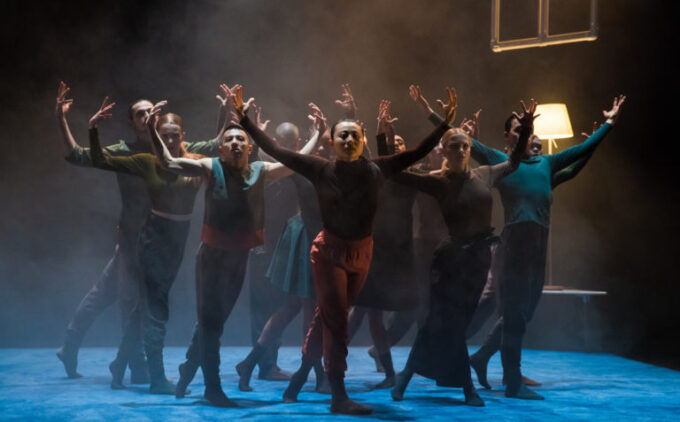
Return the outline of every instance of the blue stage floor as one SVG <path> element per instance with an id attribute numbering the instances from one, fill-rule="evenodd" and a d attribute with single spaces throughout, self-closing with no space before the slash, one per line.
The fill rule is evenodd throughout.
<path id="1" fill-rule="evenodd" d="M 352 347 L 348 359 L 347 387 L 351 397 L 374 408 L 374 414 L 361 419 L 408 421 L 413 420 L 520 420 L 641 421 L 680 420 L 680 372 L 625 359 L 611 355 L 528 350 L 523 353 L 524 373 L 545 384 L 536 390 L 546 397 L 546 401 L 530 402 L 504 398 L 500 384 L 501 372 L 499 357 L 492 359 L 489 369 L 489 378 L 494 388 L 490 391 L 480 389 L 480 394 L 486 402 L 485 408 L 464 407 L 461 389 L 439 388 L 430 380 L 416 376 L 407 389 L 404 402 L 392 402 L 388 389 L 372 391 L 371 385 L 380 381 L 383 376 L 375 372 L 373 362 L 366 354 L 366 348 Z M 329 415 L 330 397 L 314 393 L 312 376 L 299 397 L 300 403 L 283 405 L 280 398 L 287 383 L 260 381 L 254 376 L 251 384 L 256 391 L 249 393 L 238 392 L 234 365 L 247 354 L 248 348 L 222 348 L 222 383 L 226 393 L 242 407 L 237 409 L 220 409 L 207 406 L 201 401 L 203 387 L 200 371 L 192 385 L 190 397 L 183 399 L 148 394 L 145 386 L 133 386 L 123 391 L 109 390 L 108 364 L 114 356 L 114 348 L 89 348 L 81 350 L 79 370 L 85 378 L 66 380 L 61 363 L 57 360 L 52 349 L 0 349 L 0 420 L 137 421 L 185 421 L 223 419 L 272 420 L 353 420 L 357 417 Z M 184 348 L 166 348 L 166 366 L 169 376 L 176 378 L 178 365 L 184 355 Z M 299 362 L 300 348 L 281 348 L 279 365 L 286 370 L 293 370 Z M 393 354 L 397 371 L 404 365 L 408 348 L 395 348 Z"/>

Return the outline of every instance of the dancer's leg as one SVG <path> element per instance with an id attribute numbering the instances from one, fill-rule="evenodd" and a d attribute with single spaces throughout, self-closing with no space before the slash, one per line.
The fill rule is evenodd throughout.
<path id="1" fill-rule="evenodd" d="M 197 284 L 199 294 L 198 301 L 198 313 L 200 356 L 201 366 L 203 372 L 205 385 L 204 397 L 213 405 L 221 407 L 233 407 L 237 405 L 227 398 L 222 389 L 219 375 L 220 357 L 220 338 L 222 334 L 224 324 L 231 312 L 241 290 L 245 273 L 247 261 L 247 252 L 228 252 L 215 249 L 205 245 L 201 245 L 197 261 L 199 265 Z"/>
<path id="2" fill-rule="evenodd" d="M 99 279 L 82 299 L 67 327 L 65 340 L 63 345 L 57 352 L 57 356 L 64 365 L 68 378 L 77 378 L 82 376 L 77 371 L 77 356 L 83 337 L 94 321 L 102 312 L 117 300 L 117 273 L 118 245 L 116 245 L 113 255 L 104 269 Z"/>
<path id="3" fill-rule="evenodd" d="M 387 332 L 384 325 L 382 310 L 370 309 L 368 312 L 369 326 L 372 339 L 378 355 L 378 360 L 380 361 L 385 372 L 385 379 L 376 385 L 376 389 L 383 389 L 390 388 L 394 385 L 395 379 L 395 375 Z"/>
<path id="4" fill-rule="evenodd" d="M 531 318 L 540 297 L 545 275 L 545 263 L 547 239 L 547 229 L 534 223 L 512 225 L 505 230 L 510 230 L 506 244 L 504 271 L 503 280 L 500 286 L 503 303 L 503 331 L 501 351 L 501 356 L 506 384 L 505 396 L 524 399 L 542 399 L 543 397 L 528 389 L 522 382 L 520 366 L 522 342 L 527 324 Z"/>
<path id="5" fill-rule="evenodd" d="M 239 389 L 242 391 L 252 391 L 249 383 L 254 367 L 270 347 L 275 346 L 279 341 L 284 330 L 297 315 L 300 311 L 302 307 L 302 302 L 300 298 L 289 295 L 279 309 L 270 317 L 251 351 L 247 357 L 235 367 L 239 376 Z"/>

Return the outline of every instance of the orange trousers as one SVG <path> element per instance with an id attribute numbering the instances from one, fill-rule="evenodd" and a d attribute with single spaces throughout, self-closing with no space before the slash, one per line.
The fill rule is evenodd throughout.
<path id="1" fill-rule="evenodd" d="M 343 377 L 347 367 L 346 362 L 348 338 L 348 311 L 358 296 L 365 282 L 371 261 L 373 242 L 372 236 L 357 240 L 346 240 L 333 235 L 324 230 L 318 234 L 312 245 L 310 254 L 313 280 L 317 297 L 317 304 L 313 318 L 306 336 L 302 351 L 304 361 L 312 362 L 323 357 L 326 371 L 330 376 Z"/>

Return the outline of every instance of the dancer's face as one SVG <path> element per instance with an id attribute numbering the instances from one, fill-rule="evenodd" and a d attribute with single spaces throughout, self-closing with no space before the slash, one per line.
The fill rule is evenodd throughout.
<path id="1" fill-rule="evenodd" d="M 132 105 L 131 110 L 131 117 L 129 121 L 130 125 L 138 136 L 141 134 L 148 134 L 148 130 L 144 122 L 145 117 L 149 113 L 153 106 L 153 104 L 146 100 L 142 100 Z"/>
<path id="2" fill-rule="evenodd" d="M 223 136 L 222 144 L 218 149 L 223 160 L 227 165 L 235 167 L 241 167 L 248 164 L 248 157 L 253 148 L 253 146 L 249 144 L 249 140 L 245 131 L 235 128 L 231 128 L 226 131 Z"/>
<path id="3" fill-rule="evenodd" d="M 342 121 L 336 125 L 333 139 L 330 139 L 338 160 L 351 162 L 357 160 L 362 154 L 365 141 L 362 128 L 357 122 L 349 121 Z"/>
<path id="4" fill-rule="evenodd" d="M 158 128 L 158 133 L 161 139 L 173 157 L 178 157 L 181 152 L 181 145 L 185 138 L 185 133 L 179 125 L 171 122 L 161 124 Z"/>
<path id="5" fill-rule="evenodd" d="M 394 147 L 395 153 L 405 152 L 406 148 L 405 142 L 404 140 L 401 136 L 397 135 L 395 137 L 395 142 Z"/>
<path id="6" fill-rule="evenodd" d="M 469 164 L 471 144 L 469 138 L 459 131 L 449 130 L 444 136 L 442 140 L 442 154 L 447 159 L 449 168 L 455 173 L 461 173 L 467 170 Z"/>
<path id="7" fill-rule="evenodd" d="M 527 155 L 531 157 L 538 156 L 542 154 L 542 143 L 540 138 L 536 135 L 531 135 L 529 142 L 527 146 Z"/>

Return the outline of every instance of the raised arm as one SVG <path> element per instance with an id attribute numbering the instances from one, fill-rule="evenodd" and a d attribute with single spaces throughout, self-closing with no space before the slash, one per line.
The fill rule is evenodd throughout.
<path id="1" fill-rule="evenodd" d="M 479 132 L 480 130 L 479 119 L 482 109 L 480 109 L 476 112 L 475 112 L 472 119 L 463 118 L 459 127 L 468 134 L 471 138 L 475 139 L 479 139 Z"/>
<path id="2" fill-rule="evenodd" d="M 445 120 L 428 136 L 419 143 L 417 147 L 400 153 L 385 157 L 380 157 L 373 160 L 381 169 L 385 177 L 389 177 L 405 169 L 419 160 L 425 157 L 437 144 L 440 140 L 442 135 L 449 129 L 451 124 L 455 118 L 455 114 L 457 106 L 457 102 L 455 90 L 447 87 L 448 103 L 438 100 L 444 110 Z M 389 115 L 389 107 L 388 109 L 388 117 Z"/>
<path id="3" fill-rule="evenodd" d="M 311 114 L 308 115 L 308 118 L 313 121 L 316 129 L 314 134 L 299 152 L 301 154 L 307 155 L 316 150 L 319 141 L 322 135 L 326 130 L 327 126 L 327 122 L 325 117 L 319 107 L 313 103 L 309 103 L 309 107 L 311 108 Z M 265 162 L 265 175 L 268 181 L 272 181 L 290 175 L 293 171 L 281 163 L 273 163 Z"/>
<path id="4" fill-rule="evenodd" d="M 146 122 L 150 135 L 152 141 L 153 151 L 161 165 L 161 167 L 173 173 L 187 177 L 203 177 L 207 179 L 210 175 L 212 171 L 212 159 L 208 158 L 203 158 L 198 160 L 182 157 L 173 157 L 157 132 L 156 125 L 160 111 L 160 107 L 153 109 L 146 118 Z"/>
<path id="5" fill-rule="evenodd" d="M 93 166 L 104 169 L 116 170 L 108 164 L 100 144 L 97 129 L 99 122 L 110 119 L 113 116 L 111 111 L 115 105 L 115 103 L 108 103 L 109 99 L 107 95 L 104 99 L 99 109 L 89 120 L 89 131 L 90 153 Z"/>
<path id="6" fill-rule="evenodd" d="M 508 160 L 502 163 L 490 166 L 488 185 L 492 186 L 499 180 L 517 169 L 522 159 L 526 152 L 527 143 L 533 132 L 533 121 L 539 115 L 535 115 L 537 104 L 532 98 L 528 108 L 522 100 L 520 103 L 523 110 L 521 116 L 514 112 L 513 114 L 520 124 L 520 133 L 518 141 L 511 153 Z"/>
<path id="7" fill-rule="evenodd" d="M 554 173 L 551 178 L 551 189 L 555 188 L 561 184 L 574 178 L 584 167 L 592 156 L 592 154 L 589 154 L 566 167 Z M 596 120 L 593 124 L 593 128 L 590 134 L 583 132 L 581 133 L 587 140 L 600 126 Z"/>
<path id="8" fill-rule="evenodd" d="M 58 88 L 58 94 L 56 100 L 56 107 L 55 112 L 66 153 L 65 157 L 67 158 L 73 154 L 73 152 L 78 146 L 71 132 L 67 121 L 66 116 L 73 102 L 73 98 L 67 98 L 67 95 L 70 89 L 63 81 L 61 81 Z"/>
<path id="9" fill-rule="evenodd" d="M 376 137 L 378 156 L 385 156 L 394 154 L 395 150 L 395 134 L 393 124 L 399 118 L 391 118 L 390 111 L 391 102 L 386 100 L 382 100 L 379 106 L 377 121 L 377 133 Z"/>
<path id="10" fill-rule="evenodd" d="M 308 178 L 312 178 L 314 173 L 326 161 L 321 158 L 302 154 L 280 146 L 271 138 L 254 124 L 248 117 L 248 110 L 254 101 L 252 97 L 246 102 L 243 101 L 241 86 L 236 86 L 235 90 L 231 90 L 231 95 L 237 117 L 239 118 L 240 123 L 253 139 L 256 144 L 265 152 L 286 166 Z"/>
<path id="11" fill-rule="evenodd" d="M 620 95 L 614 98 L 612 108 L 608 111 L 602 111 L 606 120 L 604 124 L 597 130 L 585 141 L 580 144 L 567 149 L 559 153 L 546 156 L 548 159 L 553 173 L 558 171 L 593 153 L 594 151 L 614 125 L 620 113 L 621 107 L 625 101 L 626 97 L 624 95 Z"/>
<path id="12" fill-rule="evenodd" d="M 471 154 L 473 159 L 482 165 L 497 164 L 501 163 L 507 160 L 508 156 L 500 151 L 488 147 L 479 141 L 474 137 L 471 138 L 472 143 Z M 418 85 L 411 85 L 409 88 L 409 93 L 414 102 L 419 105 L 422 110 L 426 113 L 428 120 L 436 126 L 440 125 L 445 120 L 440 116 L 430 107 L 430 106 Z"/>
<path id="13" fill-rule="evenodd" d="M 356 115 L 357 107 L 352 93 L 349 85 L 350 84 L 346 83 L 341 85 L 342 89 L 341 99 L 335 101 L 335 104 L 339 105 L 343 111 L 345 117 L 348 118 L 355 119 Z"/>
<path id="14" fill-rule="evenodd" d="M 108 103 L 108 97 L 106 97 L 102 103 L 99 110 L 92 116 L 89 122 L 89 132 L 90 154 L 93 166 L 100 169 L 131 174 L 143 177 L 148 170 L 149 164 L 153 165 L 153 158 L 148 154 L 139 154 L 128 156 L 115 156 L 105 155 L 101 147 L 98 134 L 98 124 L 102 121 L 110 119 L 112 115 L 111 111 L 116 103 Z"/>

